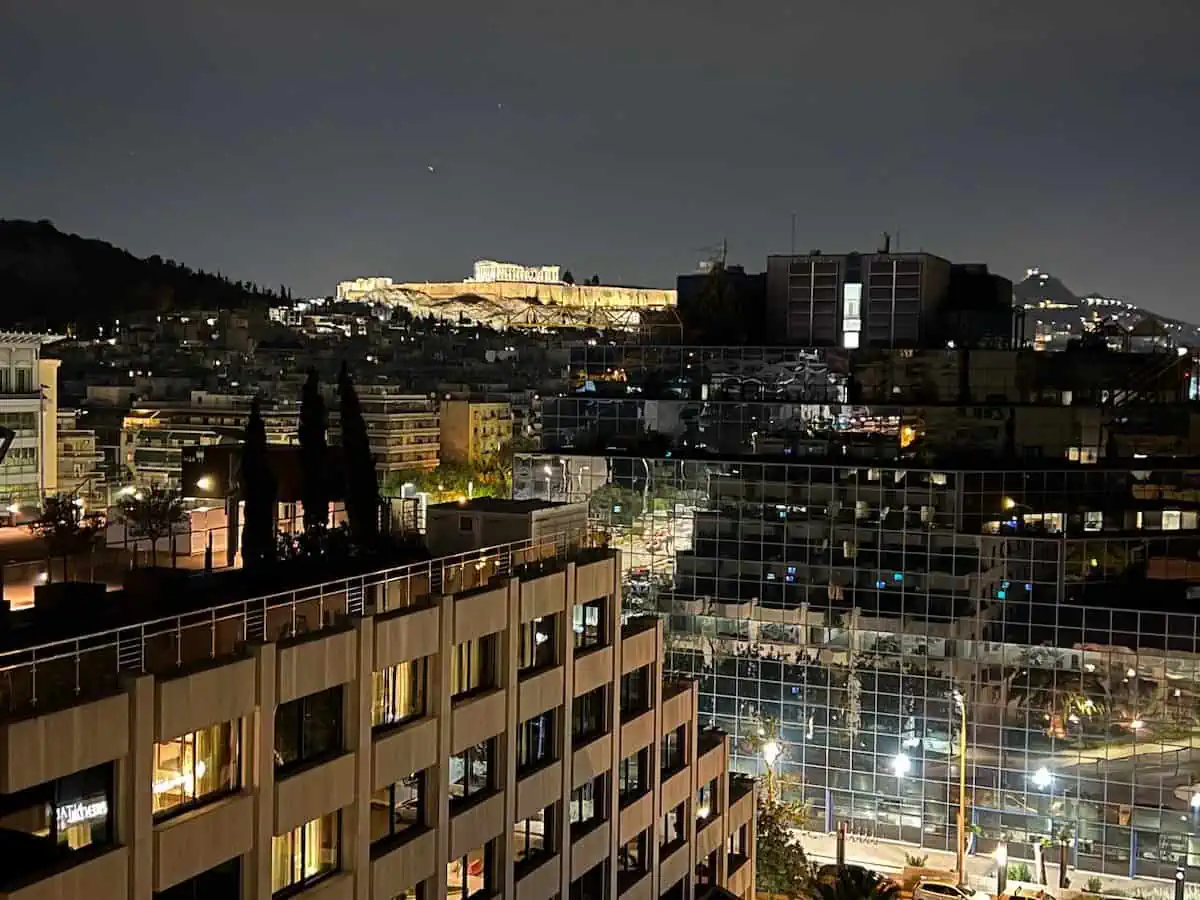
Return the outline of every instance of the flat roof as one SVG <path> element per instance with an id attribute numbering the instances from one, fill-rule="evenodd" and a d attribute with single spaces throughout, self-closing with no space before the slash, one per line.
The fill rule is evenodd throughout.
<path id="1" fill-rule="evenodd" d="M 510 514 L 525 514 L 545 509 L 567 507 L 575 504 L 533 499 L 511 499 L 491 497 L 480 497 L 462 502 L 450 501 L 436 504 L 432 504 L 427 508 L 431 511 L 440 510 L 471 511 Z"/>
<path id="2" fill-rule="evenodd" d="M 66 336 L 57 334 L 7 331 L 0 331 L 0 345 L 13 346 L 40 346 L 64 340 Z"/>

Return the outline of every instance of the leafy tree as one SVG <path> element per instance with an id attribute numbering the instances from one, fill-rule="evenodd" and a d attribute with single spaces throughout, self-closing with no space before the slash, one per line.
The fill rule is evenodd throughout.
<path id="1" fill-rule="evenodd" d="M 28 525 L 31 532 L 45 544 L 50 558 L 62 557 L 64 581 L 69 578 L 68 566 L 70 557 L 87 551 L 92 547 L 102 526 L 102 517 L 97 514 L 86 514 L 78 497 L 68 493 L 60 493 L 46 497 L 39 517 Z M 52 570 L 49 574 L 52 579 Z"/>
<path id="2" fill-rule="evenodd" d="M 173 533 L 186 517 L 182 496 L 178 492 L 155 487 L 146 492 L 137 492 L 123 500 L 120 513 L 121 518 L 135 538 L 143 535 L 151 542 L 152 565 L 157 565 L 157 552 L 159 540 Z"/>
<path id="3" fill-rule="evenodd" d="M 774 797 L 765 789 L 760 789 L 758 795 L 756 855 L 756 878 L 758 891 L 795 897 L 802 896 L 813 880 L 814 872 L 794 831 L 804 826 L 801 805 Z"/>
<path id="4" fill-rule="evenodd" d="M 345 504 L 352 538 L 361 547 L 371 546 L 378 539 L 380 500 L 377 473 L 361 408 L 347 365 L 343 362 L 338 378 L 341 429 L 346 480 Z"/>
<path id="5" fill-rule="evenodd" d="M 588 281 L 585 283 L 592 286 L 600 286 L 600 276 L 597 274 L 593 274 Z"/>
<path id="6" fill-rule="evenodd" d="M 562 272 L 562 281 L 566 284 L 571 285 L 575 285 L 575 278 L 571 270 L 567 269 Z"/>
<path id="7" fill-rule="evenodd" d="M 328 453 L 327 436 L 328 417 L 316 370 L 310 369 L 302 392 L 298 425 L 299 457 L 301 472 L 305 544 L 318 547 L 328 526 L 329 492 L 327 478 Z"/>
<path id="8" fill-rule="evenodd" d="M 812 900 L 892 900 L 899 897 L 900 887 L 896 882 L 876 872 L 857 866 L 827 866 L 822 869 L 818 877 L 810 881 L 803 895 Z"/>
<path id="9" fill-rule="evenodd" d="M 242 452 L 239 492 L 244 505 L 244 518 L 242 538 L 243 565 L 248 569 L 260 569 L 276 559 L 277 543 L 275 528 L 276 496 L 276 482 L 269 465 L 266 433 L 258 399 L 254 399 L 247 422 Z"/>

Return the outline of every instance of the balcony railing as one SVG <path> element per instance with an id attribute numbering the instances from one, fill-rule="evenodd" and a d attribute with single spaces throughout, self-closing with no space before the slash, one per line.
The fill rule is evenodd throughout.
<path id="1" fill-rule="evenodd" d="M 517 541 L 305 586 L 0 653 L 0 718 L 25 715 L 40 709 L 53 709 L 118 691 L 122 676 L 149 672 L 165 674 L 218 657 L 238 655 L 249 641 L 276 640 L 337 625 L 349 615 L 415 606 L 429 598 L 470 589 L 526 569 L 531 565 L 587 557 L 603 550 L 604 538 L 592 530 L 578 530 Z M 122 603 L 119 593 L 109 601 Z"/>

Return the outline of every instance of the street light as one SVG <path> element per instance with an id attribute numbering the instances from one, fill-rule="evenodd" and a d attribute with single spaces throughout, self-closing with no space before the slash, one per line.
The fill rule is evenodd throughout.
<path id="1" fill-rule="evenodd" d="M 911 760 L 906 754 L 900 753 L 894 757 L 891 763 L 891 768 L 898 779 L 908 774 L 911 769 Z"/>
<path id="2" fill-rule="evenodd" d="M 1041 766 L 1032 774 L 1032 781 L 1035 787 L 1041 790 L 1046 790 L 1053 784 L 1053 775 L 1047 767 Z"/>
<path id="3" fill-rule="evenodd" d="M 957 817 L 956 869 L 959 883 L 965 883 L 966 831 L 966 754 L 967 722 L 965 698 L 962 692 L 955 688 L 952 695 L 960 715 L 959 748 L 959 791 Z"/>
<path id="4" fill-rule="evenodd" d="M 762 755 L 768 767 L 772 767 L 781 754 L 782 750 L 778 742 L 774 740 L 769 740 L 762 746 Z"/>

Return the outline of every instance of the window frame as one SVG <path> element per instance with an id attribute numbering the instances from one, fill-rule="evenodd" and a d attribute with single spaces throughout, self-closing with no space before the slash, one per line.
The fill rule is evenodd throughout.
<path id="1" fill-rule="evenodd" d="M 373 817 L 371 817 L 370 842 L 371 846 L 382 845 L 401 837 L 406 837 L 426 829 L 428 788 L 427 770 L 423 770 L 412 774 L 408 778 L 391 784 L 382 789 L 386 794 L 387 832 L 376 837 Z M 416 820 L 402 828 L 397 828 L 396 805 L 397 786 L 410 781 L 414 782 L 416 799 Z M 371 813 L 376 807 L 376 792 L 372 792 L 370 801 Z"/>
<path id="2" fill-rule="evenodd" d="M 459 754 L 455 754 L 450 757 L 450 762 L 459 757 L 463 759 L 462 794 L 456 795 L 452 792 L 456 782 L 449 782 L 451 792 L 449 800 L 452 809 L 460 809 L 469 806 L 494 792 L 498 783 L 496 765 L 497 738 L 493 736 L 477 744 L 467 747 Z M 473 777 L 472 772 L 474 764 L 479 758 L 487 762 L 487 770 L 482 785 L 472 786 Z M 448 774 L 452 776 L 453 768 L 448 764 Z"/>
<path id="3" fill-rule="evenodd" d="M 285 774 L 333 758 L 345 751 L 345 685 L 337 686 L 297 698 L 276 708 L 274 746 L 276 775 Z M 315 749 L 307 746 L 314 736 L 305 724 L 313 720 L 312 708 L 317 699 L 336 696 L 336 713 L 333 719 L 333 740 Z M 280 736 L 294 727 L 293 735 L 296 757 L 285 761 L 280 746 Z M 292 709 L 298 711 L 294 723 L 289 723 L 290 729 L 281 728 L 281 715 L 291 716 Z"/>
<path id="4" fill-rule="evenodd" d="M 427 715 L 430 656 L 421 656 L 372 673 L 372 730 L 382 730 L 408 723 Z M 381 717 L 381 713 L 394 709 L 400 686 L 401 668 L 417 673 L 409 679 L 409 686 L 413 696 L 417 697 L 413 710 L 406 715 L 393 718 Z M 392 702 L 384 702 L 379 696 L 381 692 Z"/>
<path id="5" fill-rule="evenodd" d="M 229 749 L 228 766 L 232 775 L 231 783 L 222 785 L 203 794 L 193 793 L 191 799 L 153 812 L 153 820 L 157 822 L 166 821 L 173 817 L 217 801 L 240 791 L 243 785 L 242 760 L 242 720 L 238 719 L 228 722 L 220 722 L 189 732 L 166 741 L 155 742 L 153 763 L 155 774 L 160 770 L 158 755 L 159 749 L 180 741 L 180 756 L 184 756 L 185 740 L 191 738 L 192 772 L 190 776 L 194 787 L 207 773 L 196 774 L 197 764 L 210 765 L 212 761 L 206 763 L 197 752 L 196 746 L 200 733 L 214 729 L 229 729 L 223 744 Z M 152 785 L 152 805 L 160 793 L 166 794 L 166 790 L 156 792 L 159 783 L 156 779 Z M 184 780 L 188 775 L 181 775 Z"/>
<path id="6" fill-rule="evenodd" d="M 342 810 L 337 810 L 304 823 L 282 835 L 272 836 L 271 855 L 271 866 L 272 898 L 278 898 L 292 896 L 333 875 L 342 869 Z M 294 848 L 300 845 L 299 867 L 303 869 L 307 847 L 302 832 L 316 821 L 333 818 L 334 852 L 333 865 L 310 876 L 305 876 L 274 889 L 276 878 L 275 868 L 276 854 L 275 841 L 280 838 L 287 837 L 291 838 L 288 867 L 289 873 L 294 872 L 298 866 Z"/>
<path id="7" fill-rule="evenodd" d="M 580 604 L 576 604 L 572 611 L 572 626 L 576 653 L 583 653 L 603 647 L 607 645 L 605 606 L 607 598 L 602 597 Z M 589 624 L 588 620 L 591 612 L 595 612 L 595 622 Z"/>

